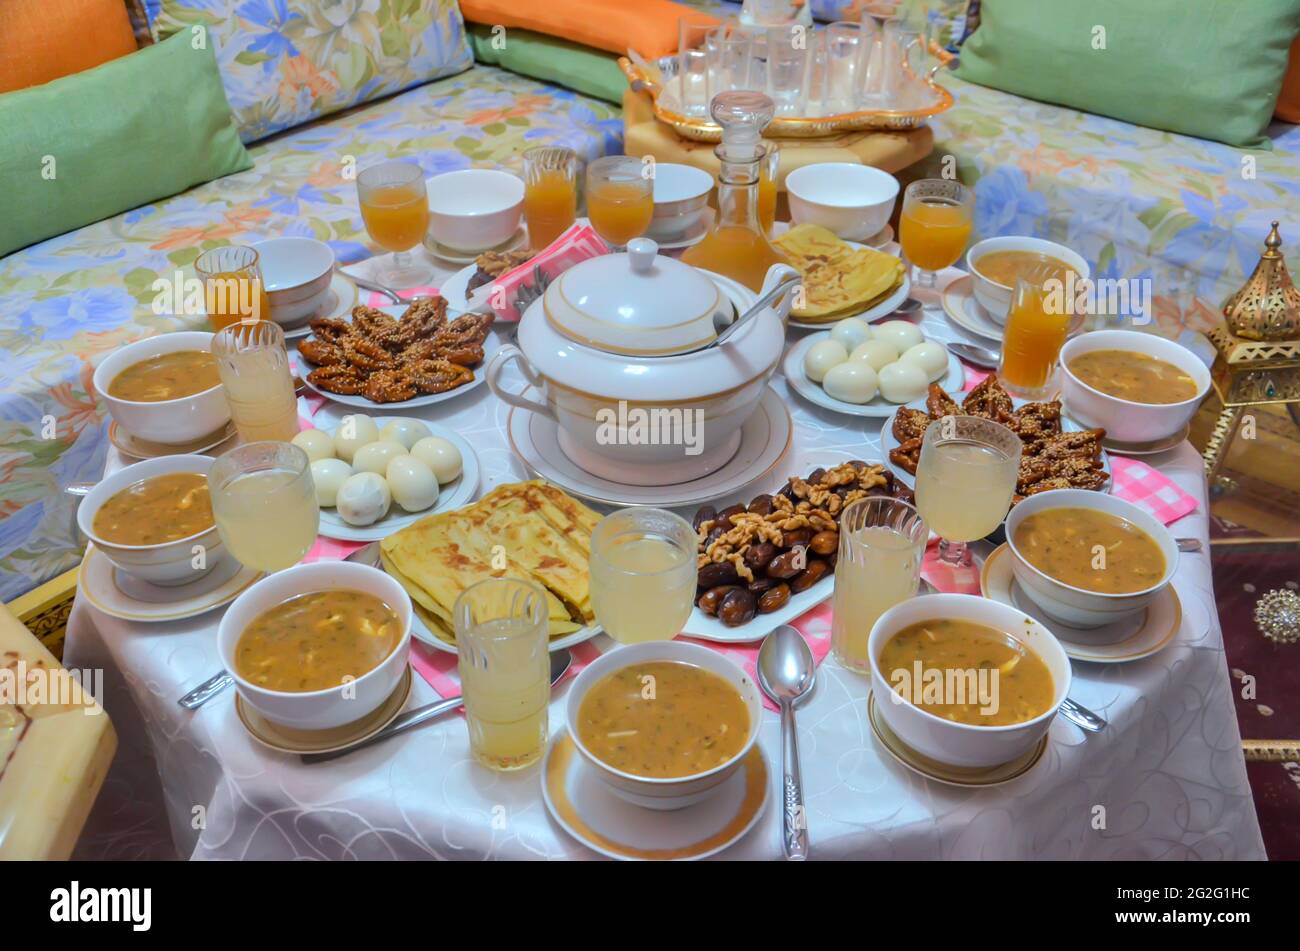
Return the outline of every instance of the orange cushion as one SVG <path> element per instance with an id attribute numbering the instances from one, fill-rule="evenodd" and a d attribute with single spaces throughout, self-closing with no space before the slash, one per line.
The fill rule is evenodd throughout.
<path id="1" fill-rule="evenodd" d="M 629 47 L 649 59 L 676 52 L 678 44 L 678 18 L 684 16 L 701 23 L 718 23 L 717 19 L 669 0 L 547 0 L 525 4 L 518 0 L 461 0 L 461 9 L 465 19 L 470 22 L 524 29 L 562 38 L 575 43 L 624 55 Z"/>
<path id="2" fill-rule="evenodd" d="M 0 0 L 0 92 L 30 87 L 91 68 L 135 51 L 137 46 L 125 4 L 120 0 Z"/>
<path id="3" fill-rule="evenodd" d="M 1300 35 L 1298 35 L 1291 45 L 1289 53 L 1289 65 L 1284 77 L 1279 97 L 1275 109 L 1275 115 L 1279 118 L 1292 123 L 1300 123 Z"/>

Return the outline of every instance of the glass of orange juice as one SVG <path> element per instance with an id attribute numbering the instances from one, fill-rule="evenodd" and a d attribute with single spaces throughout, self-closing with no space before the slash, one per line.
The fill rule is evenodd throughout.
<path id="1" fill-rule="evenodd" d="M 195 261 L 195 269 L 204 285 L 206 311 L 215 332 L 236 323 L 270 319 L 270 308 L 260 269 L 259 257 L 256 250 L 250 247 L 230 245 L 211 249 L 201 254 Z"/>
<path id="2" fill-rule="evenodd" d="M 954 264 L 961 256 L 971 235 L 974 204 L 974 193 L 958 182 L 944 179 L 925 179 L 914 182 L 905 189 L 903 207 L 900 218 L 900 243 L 907 260 L 918 268 L 918 285 L 924 287 L 935 287 L 935 272 Z"/>
<path id="3" fill-rule="evenodd" d="M 1036 401 L 1050 397 L 1057 389 L 1055 375 L 1060 352 L 1068 336 L 1082 325 L 1083 315 L 1073 315 L 1048 303 L 1051 299 L 1042 286 L 1020 279 L 1017 283 L 1008 312 L 998 372 L 999 378 L 1008 392 L 1018 398 Z"/>
<path id="4" fill-rule="evenodd" d="M 578 158 L 573 149 L 562 147 L 536 147 L 523 152 L 523 163 L 525 187 L 524 210 L 532 251 L 542 251 L 574 223 L 577 214 Z"/>
<path id="5" fill-rule="evenodd" d="M 423 170 L 411 161 L 391 160 L 364 169 L 357 177 L 358 197 L 363 220 L 370 238 L 384 250 L 393 253 L 391 264 L 381 268 L 376 276 L 380 282 L 397 288 L 408 288 L 428 283 L 434 276 L 430 266 L 416 260 L 409 252 L 423 242 L 429 223 L 429 208 Z"/>
<path id="6" fill-rule="evenodd" d="M 654 212 L 652 164 L 643 163 L 639 157 L 622 155 L 604 157 L 589 163 L 586 175 L 586 198 L 587 214 L 597 234 L 616 250 L 623 250 L 629 241 L 644 234 L 649 226 Z"/>

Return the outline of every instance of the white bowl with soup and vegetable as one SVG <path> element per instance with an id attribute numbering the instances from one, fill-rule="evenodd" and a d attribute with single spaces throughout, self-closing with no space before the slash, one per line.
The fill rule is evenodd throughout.
<path id="1" fill-rule="evenodd" d="M 106 476 L 80 502 L 77 513 L 78 528 L 119 569 L 139 579 L 162 586 L 187 584 L 210 572 L 227 554 L 213 517 L 206 473 L 215 459 L 201 455 L 175 455 L 139 462 Z"/>
<path id="2" fill-rule="evenodd" d="M 93 372 L 93 387 L 115 422 L 134 437 L 151 442 L 178 445 L 193 442 L 222 430 L 230 420 L 230 411 L 211 350 L 212 334 L 205 332 L 168 333 L 127 344 L 106 357 Z"/>
<path id="3" fill-rule="evenodd" d="M 1006 536 L 1013 555 L 1013 574 L 1022 591 L 1047 615 L 1076 629 L 1100 629 L 1146 608 L 1170 582 L 1178 564 L 1177 541 L 1165 525 L 1138 506 L 1113 496 L 1085 490 L 1063 489 L 1034 494 L 1013 507 L 1006 520 Z M 1091 641 L 1105 644 L 1105 635 L 1099 632 Z M 1124 636 L 1122 629 L 1111 640 Z M 1078 639 L 1077 630 L 1070 637 Z"/>
<path id="4" fill-rule="evenodd" d="M 912 749 L 938 762 L 962 768 L 982 768 L 1004 764 L 1028 752 L 1047 733 L 1059 707 L 1068 694 L 1071 678 L 1070 661 L 1053 634 L 1043 625 L 1013 607 L 972 595 L 936 594 L 909 599 L 884 613 L 876 622 L 867 638 L 876 708 L 894 733 Z"/>
<path id="5" fill-rule="evenodd" d="M 242 699 L 268 720 L 294 729 L 321 730 L 344 726 L 371 714 L 396 690 L 407 667 L 412 610 L 408 595 L 398 582 L 378 569 L 352 562 L 315 562 L 280 571 L 254 584 L 234 601 L 221 620 L 217 640 L 221 658 Z"/>
<path id="6" fill-rule="evenodd" d="M 639 806 L 659 810 L 683 809 L 704 799 L 736 771 L 756 740 L 763 706 L 755 683 L 739 666 L 711 649 L 678 641 L 656 641 L 624 646 L 604 654 L 578 674 L 567 699 L 568 730 L 579 753 L 616 795 Z"/>
<path id="7" fill-rule="evenodd" d="M 1090 267 L 1083 257 L 1068 247 L 1048 240 L 1024 236 L 1005 236 L 985 239 L 975 244 L 966 254 L 967 267 L 973 277 L 973 290 L 976 300 L 997 324 L 1005 324 L 1017 281 L 1023 279 L 1039 284 L 1051 279 L 1061 281 L 1064 288 L 1071 271 L 1076 281 L 1090 277 Z"/>
<path id="8" fill-rule="evenodd" d="M 1062 398 L 1066 412 L 1083 426 L 1106 428 L 1108 439 L 1126 443 L 1153 442 L 1173 437 L 1189 423 L 1211 386 L 1210 371 L 1199 357 L 1178 343 L 1152 333 L 1120 330 L 1097 330 L 1077 336 L 1066 343 L 1061 351 L 1062 379 Z"/>

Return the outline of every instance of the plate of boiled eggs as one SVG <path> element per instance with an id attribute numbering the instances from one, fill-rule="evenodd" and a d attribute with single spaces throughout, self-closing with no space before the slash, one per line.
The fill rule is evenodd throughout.
<path id="1" fill-rule="evenodd" d="M 788 383 L 802 396 L 817 405 L 845 414 L 884 418 L 892 416 L 897 406 L 925 397 L 931 382 L 940 382 L 948 391 L 962 390 L 965 372 L 959 360 L 940 342 L 927 339 L 916 324 L 900 319 L 873 325 L 854 317 L 837 322 L 830 330 L 806 336 L 788 352 L 782 368 Z"/>
<path id="2" fill-rule="evenodd" d="M 344 415 L 332 429 L 320 428 L 301 431 L 291 442 L 308 453 L 320 511 L 319 531 L 323 536 L 348 541 L 377 541 L 427 515 L 469 503 L 479 483 L 479 464 L 470 443 L 450 430 L 408 417 L 373 417 L 363 414 Z"/>

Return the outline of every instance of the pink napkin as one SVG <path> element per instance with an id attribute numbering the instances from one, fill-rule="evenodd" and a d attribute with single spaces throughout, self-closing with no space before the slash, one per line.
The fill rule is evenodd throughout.
<path id="1" fill-rule="evenodd" d="M 502 274 L 494 281 L 475 290 L 468 298 L 471 309 L 491 308 L 500 320 L 518 322 L 522 315 L 515 303 L 521 287 L 533 281 L 535 273 L 539 271 L 547 281 L 553 281 L 564 271 L 587 259 L 609 253 L 609 248 L 590 225 L 575 223 L 544 250 L 523 264 Z"/>

